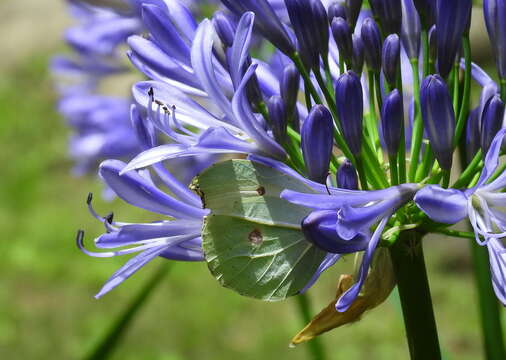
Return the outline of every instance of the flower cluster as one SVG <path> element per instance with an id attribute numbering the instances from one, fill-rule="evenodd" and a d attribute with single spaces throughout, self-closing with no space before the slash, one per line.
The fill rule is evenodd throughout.
<path id="1" fill-rule="evenodd" d="M 502 130 L 506 89 L 505 41 L 500 28 L 506 18 L 506 1 L 484 0 L 485 20 L 497 62 L 500 86 L 470 60 L 469 30 L 472 0 L 425 1 L 403 0 L 369 1 L 371 9 L 364 7 L 361 0 L 332 1 L 308 0 L 223 0 L 211 18 L 200 20 L 180 0 L 138 1 L 134 2 L 138 17 L 130 22 L 116 17 L 108 18 L 109 23 L 117 21 L 127 28 L 114 25 L 115 36 L 86 37 L 89 46 L 73 40 L 77 50 L 88 56 L 87 48 L 103 49 L 106 54 L 128 35 L 128 57 L 135 68 L 149 79 L 133 85 L 130 118 L 133 133 L 121 135 L 121 146 L 109 141 L 107 157 L 121 157 L 127 142 L 137 142 L 142 150 L 128 163 L 108 159 L 100 165 L 99 175 L 120 198 L 132 205 L 163 216 L 160 221 L 146 224 L 128 224 L 114 221 L 110 216 L 102 217 L 91 211 L 106 226 L 106 233 L 94 240 L 97 248 L 114 250 L 109 252 L 93 252 L 84 248 L 82 231 L 78 237 L 79 248 L 91 256 L 106 257 L 140 252 L 113 275 L 97 296 L 104 294 L 157 256 L 184 261 L 204 260 L 201 232 L 203 220 L 211 211 L 189 187 L 191 178 L 226 156 L 246 158 L 308 185 L 308 193 L 286 189 L 279 194 L 288 203 L 309 209 L 298 229 L 307 241 L 327 254 L 310 281 L 300 292 L 306 291 L 329 266 L 348 253 L 364 253 L 354 283 L 336 302 L 337 311 L 345 312 L 361 292 L 377 248 L 398 242 L 400 232 L 407 229 L 422 234 L 439 231 L 465 218 L 470 220 L 478 242 L 489 250 L 494 289 L 499 299 L 506 305 L 506 252 L 500 239 L 506 235 L 504 175 L 498 161 L 506 130 Z M 101 102 L 104 113 L 127 122 L 125 112 L 115 109 L 116 102 Z M 480 103 L 470 111 L 472 78 L 481 89 Z M 460 171 L 453 158 L 460 145 L 465 170 Z M 145 34 L 134 34 L 140 25 Z M 109 124 L 117 132 L 122 126 Z"/>

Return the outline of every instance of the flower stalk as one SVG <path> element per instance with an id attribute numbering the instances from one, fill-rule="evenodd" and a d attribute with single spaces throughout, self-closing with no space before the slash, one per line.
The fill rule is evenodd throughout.
<path id="1" fill-rule="evenodd" d="M 441 355 L 436 325 L 424 259 L 422 244 L 422 238 L 423 234 L 415 230 L 402 231 L 395 244 L 390 247 L 390 252 L 397 280 L 409 349 L 412 360 L 424 360 L 428 359 L 435 360 L 441 359 Z"/>

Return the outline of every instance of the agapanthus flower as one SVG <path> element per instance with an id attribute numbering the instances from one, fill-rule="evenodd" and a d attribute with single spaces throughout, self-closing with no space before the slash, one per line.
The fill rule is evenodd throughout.
<path id="1" fill-rule="evenodd" d="M 293 189 L 280 180 L 274 196 L 261 186 L 232 196 L 260 202 L 270 200 L 301 210 L 288 225 L 305 248 L 316 249 L 319 256 L 293 293 L 303 293 L 317 281 L 321 273 L 347 254 L 363 254 L 355 280 L 335 302 L 335 309 L 345 314 L 360 294 L 379 246 L 391 247 L 382 253 L 389 257 L 399 245 L 409 245 L 401 235 L 420 237 L 433 229 L 419 209 L 435 221 L 448 224 L 469 216 L 480 242 L 485 238 L 491 254 L 498 289 L 505 281 L 498 275 L 504 262 L 498 241 L 505 231 L 501 215 L 494 207 L 502 201 L 495 185 L 502 187 L 503 175 L 487 184 L 497 166 L 492 154 L 498 155 L 501 140 L 494 140 L 486 157 L 483 179 L 468 190 L 447 189 L 456 145 L 476 129 L 497 129 L 503 108 L 497 96 L 497 85 L 466 58 L 464 66 L 465 85 L 470 83 L 469 70 L 482 88 L 481 103 L 465 133 L 463 120 L 467 114 L 469 92 L 463 91 L 464 101 L 452 101 L 449 89 L 460 90 L 460 73 L 455 61 L 469 18 L 464 7 L 458 11 L 457 27 L 448 30 L 440 23 L 452 13 L 441 4 L 430 11 L 438 19 L 437 54 L 427 50 L 430 62 L 424 70 L 429 71 L 421 87 L 421 98 L 413 86 L 418 83 L 422 69 L 417 67 L 421 33 L 416 9 L 424 9 L 421 18 L 426 32 L 429 24 L 428 2 L 412 1 L 373 2 L 380 27 L 367 11 L 359 11 L 363 1 L 347 1 L 345 7 L 332 4 L 327 13 L 321 1 L 221 1 L 230 12 L 222 9 L 210 18 L 198 22 L 180 2 L 138 2 L 137 11 L 147 33 L 143 36 L 133 35 L 128 40 L 130 62 L 150 80 L 135 83 L 132 90 L 134 102 L 131 115 L 136 135 L 142 149 L 128 164 L 113 159 L 102 163 L 99 174 L 119 196 L 134 206 L 168 216 L 155 224 L 124 224 L 97 215 L 109 232 L 96 239 L 96 247 L 133 246 L 103 254 L 83 249 L 92 255 L 111 256 L 142 251 L 113 276 L 100 294 L 109 290 L 156 256 L 192 261 L 206 258 L 200 240 L 209 236 L 208 219 L 219 213 L 209 202 L 203 203 L 188 187 L 190 180 L 178 181 L 171 165 L 178 161 L 192 160 L 186 166 L 188 174 L 197 175 L 212 163 L 215 170 L 224 155 L 249 159 L 238 162 L 252 166 L 260 164 L 289 183 L 296 182 L 300 187 Z M 263 246 L 261 235 L 256 228 L 248 236 L 248 246 Z M 438 56 L 441 76 L 430 73 Z M 279 270 L 292 268 L 291 262 L 276 259 L 282 263 Z M 481 135 L 481 145 L 486 151 L 490 139 Z M 220 241 L 220 234 L 212 234 L 212 241 Z M 369 71 L 362 72 L 364 57 Z M 381 291 L 383 300 L 392 289 Z M 475 143 L 471 154 L 480 154 Z M 400 265 L 393 254 L 394 269 Z M 413 65 L 411 71 L 404 71 L 409 62 Z M 441 51 L 442 42 L 447 42 L 448 48 Z M 248 267 L 248 277 L 257 274 Z M 415 145 L 409 155 L 410 142 Z M 384 34 L 395 33 L 385 40 Z"/>

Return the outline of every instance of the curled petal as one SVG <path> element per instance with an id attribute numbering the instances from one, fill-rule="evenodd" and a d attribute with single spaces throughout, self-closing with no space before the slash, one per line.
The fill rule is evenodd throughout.
<path id="1" fill-rule="evenodd" d="M 383 218 L 374 232 L 364 253 L 358 276 L 358 281 L 342 295 L 336 303 L 336 310 L 340 312 L 346 311 L 351 305 L 358 295 L 365 281 L 368 274 L 370 265 L 375 251 L 380 239 L 381 234 L 383 230 L 389 219 L 389 215 L 388 217 Z"/>

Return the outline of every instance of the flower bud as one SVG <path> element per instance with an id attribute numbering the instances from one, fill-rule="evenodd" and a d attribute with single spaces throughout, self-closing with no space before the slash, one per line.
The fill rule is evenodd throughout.
<path id="1" fill-rule="evenodd" d="M 375 16 L 381 23 L 384 34 L 400 33 L 402 17 L 401 4 L 401 0 L 369 0 L 370 5 L 372 11 Z"/>
<path id="2" fill-rule="evenodd" d="M 338 212 L 334 210 L 321 210 L 317 211 L 314 211 L 304 218 L 301 223 L 302 231 L 307 241 L 312 243 L 319 248 L 330 253 L 345 254 L 363 250 L 368 245 L 368 236 L 360 233 L 350 240 L 345 240 L 338 236 L 336 229 L 336 225 L 338 218 Z"/>
<path id="3" fill-rule="evenodd" d="M 420 19 L 412 0 L 402 0 L 402 15 L 401 36 L 401 40 L 407 55 L 409 59 L 418 59 L 420 51 L 420 42 L 421 26 Z"/>
<path id="4" fill-rule="evenodd" d="M 381 121 L 383 133 L 383 138 L 389 155 L 393 155 L 397 154 L 399 147 L 401 136 L 401 132 L 403 128 L 404 115 L 403 114 L 403 102 L 402 97 L 397 89 L 395 89 L 387 96 L 383 103 L 381 114 Z"/>
<path id="5" fill-rule="evenodd" d="M 353 48 L 352 33 L 350 28 L 348 24 L 344 18 L 338 17 L 339 18 L 334 18 L 331 25 L 332 33 L 342 59 L 347 63 L 345 64 L 351 64 L 351 60 L 353 55 Z"/>
<path id="6" fill-rule="evenodd" d="M 361 9 L 363 1 L 364 0 L 345 0 L 346 8 L 346 19 L 350 25 L 351 29 L 354 29 L 356 25 Z"/>
<path id="7" fill-rule="evenodd" d="M 430 141 L 434 154 L 442 169 L 446 170 L 450 170 L 452 165 L 453 143 L 455 128 L 455 115 L 449 91 L 447 86 L 443 79 L 438 75 L 429 75 L 423 80 L 421 88 L 421 111 L 424 124 L 425 130 Z"/>
<path id="8" fill-rule="evenodd" d="M 436 21 L 437 37 L 437 47 L 438 71 L 443 78 L 446 78 L 450 72 L 455 61 L 457 53 L 461 45 L 461 39 L 466 29 L 469 25 L 469 21 L 471 14 L 472 0 L 446 0 L 437 2 L 437 17 Z"/>
<path id="9" fill-rule="evenodd" d="M 285 0 L 286 8 L 298 42 L 300 54 L 305 64 L 309 68 L 315 68 L 319 66 L 319 54 L 326 56 L 328 53 L 328 43 L 329 35 L 327 14 L 320 0 Z"/>
<path id="10" fill-rule="evenodd" d="M 295 65 L 292 63 L 284 68 L 282 76 L 280 83 L 280 92 L 281 96 L 285 102 L 287 108 L 290 109 L 295 108 L 299 91 L 300 78 L 300 74 L 297 69 Z"/>
<path id="11" fill-rule="evenodd" d="M 333 143 L 333 122 L 332 117 L 328 109 L 322 105 L 315 105 L 311 110 L 308 116 L 302 125 L 301 132 L 301 146 L 302 152 L 309 178 L 314 181 L 324 184 L 328 174 L 329 166 L 332 153 Z"/>
<path id="12" fill-rule="evenodd" d="M 267 104 L 270 122 L 273 135 L 276 141 L 281 144 L 285 143 L 287 132 L 287 116 L 285 104 L 282 98 L 278 95 L 274 95 L 268 99 Z"/>
<path id="13" fill-rule="evenodd" d="M 327 11 L 328 15 L 329 24 L 331 24 L 334 18 L 341 18 L 346 19 L 346 11 L 347 9 L 339 2 L 332 2 L 334 3 L 330 4 Z"/>
<path id="14" fill-rule="evenodd" d="M 506 78 L 506 4 L 506 0 L 484 0 L 483 5 L 484 14 L 487 30 L 495 57 L 497 69 L 501 79 Z"/>
<path id="15" fill-rule="evenodd" d="M 337 186 L 342 189 L 354 190 L 358 190 L 358 176 L 356 170 L 350 161 L 347 158 L 339 167 L 336 174 Z"/>
<path id="16" fill-rule="evenodd" d="M 503 122 L 504 117 L 505 105 L 500 99 L 499 95 L 495 95 L 489 99 L 484 108 L 481 121 L 481 137 L 480 137 L 483 154 L 486 154 L 494 138 L 498 131 L 502 128 Z"/>
<path id="17" fill-rule="evenodd" d="M 317 33 L 312 35 L 318 37 L 318 45 L 319 53 L 324 57 L 328 55 L 329 47 L 329 34 L 328 17 L 326 9 L 321 0 L 309 0 L 311 6 L 312 14 L 314 25 L 314 30 Z"/>
<path id="18" fill-rule="evenodd" d="M 356 155 L 360 154 L 362 142 L 363 118 L 363 96 L 361 82 L 357 75 L 352 71 L 348 71 L 340 76 L 337 81 L 335 90 L 337 111 L 340 123 L 343 130 L 343 136 L 353 154 Z"/>
<path id="19" fill-rule="evenodd" d="M 382 54 L 382 64 L 383 72 L 387 81 L 391 87 L 395 87 L 398 69 L 399 69 L 400 57 L 400 40 L 398 34 L 390 34 L 385 40 L 383 45 Z"/>
<path id="20" fill-rule="evenodd" d="M 222 42 L 227 48 L 232 46 L 235 34 L 235 26 L 228 16 L 221 11 L 219 11 L 214 14 L 212 21 L 215 29 L 218 36 Z"/>
<path id="21" fill-rule="evenodd" d="M 381 63 L 381 50 L 382 44 L 380 31 L 377 24 L 372 18 L 367 18 L 364 22 L 361 29 L 361 37 L 364 47 L 364 51 L 365 61 L 368 67 L 372 70 L 376 72 L 380 71 Z"/>
<path id="22" fill-rule="evenodd" d="M 291 121 L 293 126 L 294 130 L 299 131 L 300 126 L 299 125 L 298 112 L 296 108 L 297 99 L 299 91 L 300 78 L 300 74 L 297 69 L 293 63 L 292 63 L 284 68 L 280 83 L 280 93 L 285 105 L 287 116 Z"/>
<path id="23" fill-rule="evenodd" d="M 352 60 L 352 64 L 351 66 L 353 71 L 360 76 L 362 72 L 363 67 L 364 63 L 364 56 L 363 43 L 361 37 L 354 34 L 352 35 L 353 47 Z"/>

